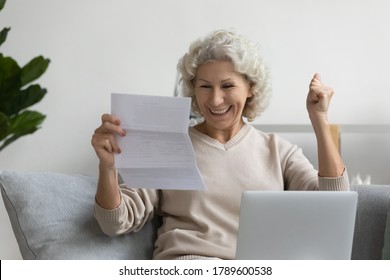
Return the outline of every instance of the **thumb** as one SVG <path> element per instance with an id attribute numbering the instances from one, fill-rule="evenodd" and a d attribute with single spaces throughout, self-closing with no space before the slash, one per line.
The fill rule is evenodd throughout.
<path id="1" fill-rule="evenodd" d="M 319 73 L 315 73 L 313 77 L 313 79 L 315 79 L 321 82 L 321 77 Z"/>

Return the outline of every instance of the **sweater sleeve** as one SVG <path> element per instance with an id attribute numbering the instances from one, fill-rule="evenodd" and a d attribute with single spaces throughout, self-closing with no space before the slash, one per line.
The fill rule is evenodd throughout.
<path id="1" fill-rule="evenodd" d="M 134 231 L 135 232 L 140 230 L 146 222 L 153 218 L 158 202 L 159 191 L 151 189 L 134 189 L 128 188 L 123 183 L 118 187 L 121 194 L 121 204 L 115 209 L 109 210 L 102 208 L 95 200 L 94 209 L 94 215 L 104 233 L 108 235 L 113 236 L 122 234 Z"/>
<path id="2" fill-rule="evenodd" d="M 337 177 L 319 177 L 318 172 L 304 155 L 301 149 L 294 145 L 292 145 L 286 154 L 284 159 L 282 161 L 284 168 L 284 172 L 285 190 L 308 190 L 331 191 L 348 191 L 350 187 L 348 176 L 346 168 L 341 176 Z"/>

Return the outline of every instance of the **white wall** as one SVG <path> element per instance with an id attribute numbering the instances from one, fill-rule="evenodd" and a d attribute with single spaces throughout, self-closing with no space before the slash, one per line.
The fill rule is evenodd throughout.
<path id="1" fill-rule="evenodd" d="M 320 72 L 324 80 L 335 88 L 336 92 L 330 112 L 331 121 L 337 123 L 390 123 L 388 107 L 390 103 L 390 80 L 387 76 L 390 72 L 390 0 L 317 0 L 270 0 L 200 0 L 194 1 L 172 0 L 144 0 L 140 1 L 118 0 L 111 1 L 95 0 L 34 0 L 8 0 L 4 9 L 0 14 L 0 27 L 10 26 L 11 30 L 7 40 L 0 50 L 5 54 L 12 56 L 22 65 L 35 56 L 41 54 L 51 59 L 51 64 L 39 83 L 48 89 L 48 93 L 36 109 L 46 114 L 47 118 L 39 131 L 12 144 L 0 154 L 0 169 L 16 169 L 45 170 L 72 173 L 96 173 L 97 160 L 89 143 L 92 133 L 99 123 L 100 115 L 110 110 L 110 93 L 114 91 L 164 95 L 172 95 L 175 78 L 177 61 L 192 40 L 216 28 L 232 27 L 261 44 L 264 56 L 272 71 L 274 93 L 271 105 L 257 123 L 308 123 L 305 104 L 308 83 L 314 72 Z"/>
<path id="2" fill-rule="evenodd" d="M 330 112 L 330 118 L 333 123 L 356 124 L 390 124 L 390 114 L 388 108 L 390 104 L 390 51 L 390 1 L 384 0 L 271 0 L 198 0 L 194 1 L 176 0 L 111 0 L 8 0 L 4 9 L 0 14 L 0 28 L 10 25 L 11 31 L 0 52 L 15 58 L 22 65 L 35 56 L 42 54 L 51 59 L 51 64 L 39 83 L 48 89 L 47 96 L 34 108 L 48 115 L 41 129 L 34 134 L 20 139 L 0 153 L 0 170 L 43 170 L 59 172 L 92 174 L 96 173 L 97 159 L 90 144 L 91 135 L 99 123 L 100 115 L 110 110 L 110 92 L 126 92 L 161 95 L 172 95 L 176 73 L 176 63 L 192 40 L 217 28 L 233 28 L 261 44 L 264 58 L 272 70 L 274 94 L 271 105 L 257 123 L 274 124 L 308 124 L 305 101 L 309 81 L 315 72 L 321 73 L 325 82 L 333 86 L 336 91 Z"/>

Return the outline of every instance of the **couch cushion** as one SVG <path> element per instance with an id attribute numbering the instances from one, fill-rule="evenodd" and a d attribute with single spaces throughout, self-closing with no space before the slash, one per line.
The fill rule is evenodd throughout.
<path id="1" fill-rule="evenodd" d="M 358 185 L 354 186 L 351 186 L 351 190 L 358 192 L 358 204 L 353 245 L 352 259 L 362 260 L 377 259 L 382 259 L 382 251 L 384 244 L 384 234 L 390 198 L 390 186 L 384 185 Z"/>
<path id="2" fill-rule="evenodd" d="M 108 237 L 102 232 L 93 215 L 93 207 L 97 178 L 90 176 L 57 174 L 45 172 L 20 172 L 0 171 L 0 185 L 3 198 L 23 259 L 151 259 L 157 223 L 149 223 L 139 232 L 116 237 Z"/>

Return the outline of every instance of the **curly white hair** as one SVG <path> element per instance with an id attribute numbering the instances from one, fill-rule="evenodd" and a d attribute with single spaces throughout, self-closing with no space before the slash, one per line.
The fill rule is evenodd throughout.
<path id="1" fill-rule="evenodd" d="M 216 30 L 208 35 L 193 42 L 190 46 L 189 50 L 179 61 L 177 67 L 180 77 L 179 81 L 182 87 L 182 95 L 192 99 L 192 112 L 201 116 L 200 110 L 195 97 L 194 80 L 199 66 L 212 61 L 229 61 L 233 64 L 236 71 L 244 76 L 250 83 L 253 96 L 247 99 L 243 112 L 243 116 L 252 121 L 263 112 L 269 103 L 270 95 L 270 78 L 269 71 L 260 54 L 258 46 L 232 30 Z"/>

